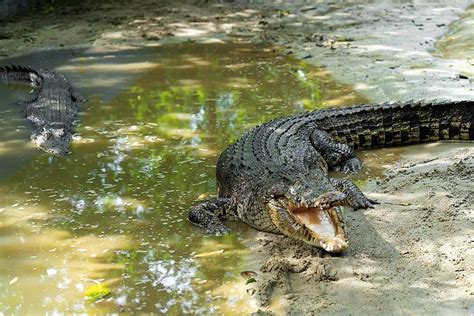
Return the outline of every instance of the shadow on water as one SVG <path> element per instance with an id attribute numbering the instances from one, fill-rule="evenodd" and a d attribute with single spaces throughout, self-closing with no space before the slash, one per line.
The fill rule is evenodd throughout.
<path id="1" fill-rule="evenodd" d="M 18 159 L 11 165 L 0 151 L 0 165 L 10 176 L 0 180 L 0 311 L 10 314 L 49 313 L 101 313 L 125 311 L 139 311 L 153 313 L 204 313 L 249 312 L 255 310 L 242 288 L 245 282 L 240 276 L 240 268 L 246 250 L 235 234 L 222 237 L 209 237 L 186 221 L 186 213 L 197 199 L 216 192 L 215 165 L 220 151 L 251 127 L 275 117 L 331 105 L 341 105 L 364 102 L 348 87 L 335 83 L 322 71 L 279 55 L 270 47 L 230 44 L 220 45 L 180 45 L 144 50 L 64 51 L 51 61 L 47 54 L 26 56 L 6 64 L 17 62 L 55 69 L 65 74 L 87 99 L 72 147 L 73 154 L 65 158 L 55 158 L 33 151 L 29 160 Z M 1 87 L 8 98 L 0 101 L 2 111 L 14 101 L 18 93 Z M 28 129 L 24 128 L 12 138 L 26 146 Z M 27 123 L 15 118 L 14 123 L 2 124 L 2 131 Z M 85 298 L 86 293 L 94 297 L 92 302 Z M 0 149 L 8 141 L 1 140 Z M 12 151 L 23 157 L 17 148 Z"/>
<path id="2" fill-rule="evenodd" d="M 14 90 L 13 91 L 6 86 L 0 85 L 0 94 L 1 98 L 0 105 L 0 180 L 5 178 L 12 174 L 17 167 L 27 164 L 36 155 L 36 151 L 28 141 L 29 137 L 29 123 L 22 118 L 20 107 L 13 103 L 17 101 L 26 98 L 27 92 Z"/>

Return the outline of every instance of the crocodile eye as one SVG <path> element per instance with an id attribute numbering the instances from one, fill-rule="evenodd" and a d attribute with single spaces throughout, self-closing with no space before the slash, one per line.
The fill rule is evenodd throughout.
<path id="1" fill-rule="evenodd" d="M 295 195 L 296 194 L 296 190 L 292 185 L 292 188 L 291 186 L 289 190 L 290 194 Z"/>

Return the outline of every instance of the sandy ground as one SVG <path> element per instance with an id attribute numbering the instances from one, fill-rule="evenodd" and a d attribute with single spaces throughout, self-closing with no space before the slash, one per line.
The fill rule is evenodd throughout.
<path id="1" fill-rule="evenodd" d="M 120 6 L 120 2 L 92 3 L 88 5 L 44 7 L 32 14 L 0 22 L 0 58 L 23 54 L 32 50 L 92 46 L 153 46 L 182 41 L 211 42 L 228 40 L 279 44 L 285 54 L 292 54 L 327 69 L 340 81 L 354 85 L 356 90 L 373 102 L 416 99 L 474 99 L 474 43 L 472 39 L 473 9 L 466 10 L 470 1 L 430 3 L 422 1 L 372 4 L 323 2 L 298 6 L 294 4 L 214 4 L 201 1 L 183 2 L 178 6 L 171 3 L 145 0 Z M 474 145 L 465 143 L 450 144 L 437 143 L 404 148 L 377 151 L 363 156 L 369 170 L 376 167 L 386 170 L 384 176 L 369 181 L 363 188 L 367 195 L 382 202 L 374 209 L 346 213 L 350 244 L 349 250 L 342 256 L 333 256 L 282 237 L 248 231 L 246 242 L 255 249 L 248 261 L 248 270 L 257 271 L 257 282 L 249 285 L 250 291 L 261 306 L 258 313 L 323 314 L 365 315 L 370 314 L 437 314 L 474 315 L 473 191 Z M 381 156 L 383 160 L 371 159 L 371 155 Z"/>
<path id="2" fill-rule="evenodd" d="M 390 167 L 386 177 L 369 182 L 363 189 L 368 195 L 382 203 L 373 209 L 354 212 L 348 209 L 345 214 L 350 242 L 349 250 L 343 256 L 332 256 L 284 238 L 258 233 L 256 241 L 253 245 L 258 254 L 249 265 L 249 269 L 260 267 L 262 282 L 255 287 L 257 297 L 263 305 L 262 311 L 285 311 L 296 315 L 311 313 L 337 315 L 366 315 L 383 314 L 402 315 L 417 314 L 470 315 L 473 311 L 473 271 L 474 261 L 473 238 L 473 214 L 472 177 L 474 170 L 474 146 L 460 146 L 456 144 L 438 143 L 409 147 L 398 162 Z"/>

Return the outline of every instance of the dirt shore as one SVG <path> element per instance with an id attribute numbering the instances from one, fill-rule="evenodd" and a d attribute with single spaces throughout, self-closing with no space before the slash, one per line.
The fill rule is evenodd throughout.
<path id="1" fill-rule="evenodd" d="M 471 315 L 473 306 L 473 252 L 472 177 L 474 170 L 474 146 L 463 146 L 439 143 L 410 147 L 402 154 L 402 158 L 389 168 L 386 177 L 371 181 L 362 188 L 370 197 L 382 203 L 373 209 L 355 212 L 347 210 L 345 214 L 350 242 L 349 250 L 342 256 L 331 256 L 284 238 L 258 233 L 252 246 L 257 252 L 248 268 L 256 269 L 261 265 L 262 281 L 255 289 L 263 306 L 262 311 L 285 311 L 296 315 L 312 313 L 334 315 L 371 315 L 378 314 L 405 315 L 414 314 L 439 315 Z M 366 156 L 367 168 L 374 168 L 377 163 Z M 373 155 L 383 155 L 381 151 Z"/>
<path id="2" fill-rule="evenodd" d="M 73 6 L 42 7 L 37 12 L 0 22 L 0 59 L 36 50 L 70 47 L 153 46 L 182 41 L 210 42 L 227 41 L 264 42 L 281 45 L 285 54 L 293 54 L 330 71 L 336 79 L 349 84 L 372 102 L 418 99 L 474 99 L 474 63 L 472 33 L 465 30 L 473 21 L 472 9 L 466 12 L 469 1 L 451 1 L 447 3 L 405 2 L 373 4 L 325 2 L 303 6 L 283 4 L 211 4 L 200 1 L 185 2 L 178 6 L 171 3 L 146 0 L 122 5 L 118 2 L 94 2 Z M 374 209 L 346 213 L 350 244 L 349 250 L 343 256 L 333 256 L 281 237 L 250 231 L 246 242 L 256 249 L 248 260 L 248 269 L 258 272 L 256 283 L 250 285 L 260 306 L 259 313 L 324 314 L 364 315 L 369 314 L 449 314 L 472 315 L 474 311 L 473 191 L 474 145 L 465 143 L 437 143 L 398 149 L 372 151 L 362 155 L 368 172 L 381 166 L 386 172 L 378 178 L 372 178 L 362 187 L 368 196 L 382 202 Z M 397 157 L 390 163 L 386 163 L 388 155 Z"/>

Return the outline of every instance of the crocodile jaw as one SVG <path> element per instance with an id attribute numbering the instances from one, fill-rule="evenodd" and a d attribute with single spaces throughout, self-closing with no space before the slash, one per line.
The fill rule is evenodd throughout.
<path id="1" fill-rule="evenodd" d="M 316 207 L 299 207 L 297 208 L 290 208 L 290 213 L 295 220 L 304 227 L 304 228 L 309 234 L 309 240 L 303 240 L 309 243 L 320 247 L 329 252 L 336 253 L 344 251 L 348 245 L 339 210 L 335 207 L 328 208 Z"/>
<path id="2" fill-rule="evenodd" d="M 284 234 L 290 237 L 301 240 L 309 244 L 322 248 L 328 252 L 335 253 L 343 252 L 347 248 L 348 244 L 340 209 L 338 209 L 339 205 L 320 203 L 316 203 L 310 206 L 306 204 L 296 204 L 289 202 L 284 199 L 279 200 L 271 200 L 267 205 L 273 222 L 279 229 Z"/>

